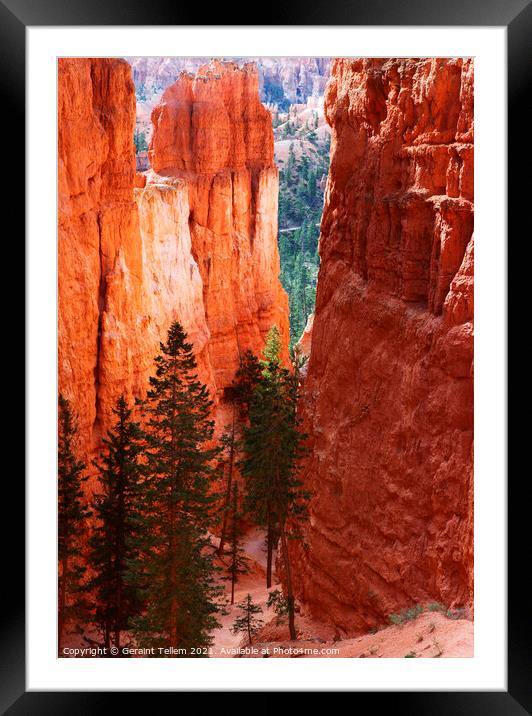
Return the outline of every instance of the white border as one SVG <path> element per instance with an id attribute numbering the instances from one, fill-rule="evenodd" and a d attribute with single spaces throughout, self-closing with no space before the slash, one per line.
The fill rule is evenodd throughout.
<path id="1" fill-rule="evenodd" d="M 45 28 L 28 28 L 28 121 L 28 267 L 29 353 L 28 475 L 27 688 L 31 690 L 111 690 L 246 689 L 463 690 L 506 690 L 506 540 L 505 417 L 506 159 L 506 28 L 408 28 L 362 27 L 322 28 L 247 27 L 155 28 L 119 27 Z M 339 659 L 204 659 L 148 659 L 117 660 L 56 659 L 55 426 L 56 382 L 56 56 L 137 56 L 141 55 L 252 56 L 284 55 L 303 56 L 475 56 L 475 271 L 476 275 L 475 402 L 475 657 L 470 659 L 409 660 Z"/>

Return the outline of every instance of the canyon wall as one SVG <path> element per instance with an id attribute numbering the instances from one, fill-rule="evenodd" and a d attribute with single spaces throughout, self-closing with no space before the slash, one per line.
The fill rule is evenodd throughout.
<path id="1" fill-rule="evenodd" d="M 291 104 L 306 104 L 308 99 L 322 96 L 329 74 L 331 60 L 327 58 L 291 57 L 250 57 L 246 58 L 232 58 L 240 65 L 251 62 L 257 65 L 260 97 L 263 103 L 271 103 L 272 107 L 286 111 Z M 152 126 L 150 122 L 151 111 L 160 101 L 164 90 L 176 81 L 183 71 L 195 74 L 202 67 L 208 64 L 208 58 L 196 57 L 127 57 L 127 61 L 131 64 L 137 97 L 137 130 L 143 134 L 149 143 L 152 135 Z"/>
<path id="2" fill-rule="evenodd" d="M 293 546 L 295 590 L 305 610 L 349 633 L 362 632 L 385 622 L 390 614 L 419 602 L 438 601 L 447 606 L 471 606 L 473 598 L 473 60 L 456 59 L 335 59 L 325 98 L 326 117 L 332 128 L 331 164 L 320 236 L 320 267 L 309 365 L 303 388 L 302 412 L 311 450 L 302 474 L 313 495 L 305 528 L 305 543 Z"/>
<path id="3" fill-rule="evenodd" d="M 132 140 L 135 112 L 134 88 L 127 63 L 117 60 L 60 59 L 58 63 L 58 371 L 59 389 L 71 400 L 80 425 L 81 441 L 86 454 L 101 431 L 102 403 L 107 402 L 103 387 L 110 362 L 111 345 L 102 336 L 110 318 L 107 308 L 107 276 L 111 284 L 121 268 L 140 263 L 140 244 L 138 240 L 138 216 L 133 197 L 135 162 Z M 139 283 L 136 272 L 129 272 L 128 288 L 132 292 L 138 291 Z M 128 349 L 133 355 L 137 348 L 131 340 Z M 120 337 L 115 353 L 123 348 Z"/>
<path id="4" fill-rule="evenodd" d="M 287 299 L 278 282 L 279 266 L 276 239 L 277 174 L 274 165 L 239 163 L 234 173 L 230 165 L 210 176 L 190 171 L 187 176 L 135 175 L 135 97 L 130 65 L 121 59 L 60 59 L 58 65 L 59 102 L 58 107 L 58 268 L 59 290 L 58 321 L 58 389 L 69 398 L 78 417 L 82 455 L 88 460 L 93 456 L 114 419 L 111 411 L 117 397 L 124 392 L 130 404 L 145 394 L 154 359 L 172 321 L 179 320 L 188 333 L 198 359 L 198 372 L 217 404 L 234 376 L 240 349 L 250 348 L 260 354 L 270 322 L 277 322 L 288 337 Z M 215 125 L 206 124 L 198 131 L 191 162 L 198 168 L 219 140 Z M 244 136 L 235 155 L 256 156 L 259 147 Z M 271 153 L 263 115 L 256 140 L 264 143 L 267 158 Z M 233 136 L 225 138 L 229 158 Z M 251 137 L 254 129 L 250 119 L 245 129 Z M 232 88 L 226 84 L 223 89 L 228 98 Z"/>
<path id="5" fill-rule="evenodd" d="M 259 78 L 259 87 L 262 101 L 267 102 L 282 99 L 289 103 L 305 103 L 308 97 L 322 95 L 328 78 L 331 60 L 327 58 L 297 57 L 249 57 L 245 58 L 231 58 L 240 63 L 252 61 L 257 66 Z M 133 78 L 140 99 L 148 100 L 155 95 L 162 93 L 169 85 L 173 84 L 182 71 L 194 73 L 209 62 L 209 58 L 199 57 L 126 57 L 133 70 Z"/>
<path id="6" fill-rule="evenodd" d="M 185 73 L 165 91 L 161 102 L 152 112 L 153 136 L 149 151 L 150 163 L 157 175 L 149 175 L 148 182 L 159 175 L 181 179 L 188 186 L 190 211 L 189 222 L 193 253 L 202 277 L 205 314 L 210 333 L 209 348 L 217 386 L 228 386 L 233 378 L 243 351 L 249 348 L 258 354 L 271 325 L 277 324 L 283 336 L 284 358 L 288 361 L 288 301 L 279 279 L 280 268 L 277 240 L 278 171 L 273 160 L 273 133 L 270 114 L 259 100 L 257 67 L 251 63 L 239 68 L 236 64 L 214 61 L 198 70 L 195 76 Z"/>

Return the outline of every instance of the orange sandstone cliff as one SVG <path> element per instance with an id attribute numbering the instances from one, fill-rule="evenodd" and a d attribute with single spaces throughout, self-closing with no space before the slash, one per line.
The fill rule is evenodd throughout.
<path id="1" fill-rule="evenodd" d="M 293 546 L 296 594 L 311 615 L 327 620 L 346 632 L 364 631 L 386 621 L 389 614 L 418 602 L 438 601 L 448 606 L 471 606 L 473 595 L 473 60 L 336 59 L 325 98 L 327 119 L 333 130 L 331 161 L 320 240 L 321 259 L 310 358 L 303 390 L 302 411 L 311 451 L 304 467 L 303 477 L 313 493 L 304 545 Z"/>
<path id="2" fill-rule="evenodd" d="M 242 351 L 248 348 L 259 353 L 271 324 L 277 324 L 282 333 L 286 359 L 288 359 L 288 300 L 279 280 L 280 269 L 277 238 L 278 171 L 273 159 L 273 133 L 270 113 L 259 101 L 259 81 L 256 66 L 250 63 L 241 68 L 230 62 L 213 61 L 199 69 L 196 76 L 184 73 L 164 92 L 161 102 L 152 112 L 153 134 L 149 153 L 151 166 L 157 174 L 148 181 L 158 181 L 157 175 L 181 179 L 188 186 L 190 211 L 189 220 L 193 254 L 202 277 L 205 314 L 210 333 L 209 349 L 217 388 L 229 385 L 237 368 Z"/>
<path id="3" fill-rule="evenodd" d="M 271 160 L 273 141 L 267 113 L 253 93 L 253 79 L 242 94 L 245 76 L 253 77 L 253 71 L 232 72 L 223 85 L 214 78 L 201 80 L 215 105 L 240 106 L 245 119 L 245 133 L 231 124 L 239 115 L 230 112 L 221 135 L 214 116 L 196 128 L 194 145 L 189 153 L 190 171 L 184 176 L 136 176 L 133 138 L 135 123 L 135 98 L 130 65 L 119 59 L 60 59 L 58 65 L 59 97 L 58 111 L 59 171 L 58 261 L 59 293 L 58 321 L 59 389 L 69 398 L 78 417 L 83 455 L 90 458 L 113 421 L 111 408 L 122 391 L 130 401 L 144 396 L 155 356 L 172 320 L 180 320 L 194 345 L 200 375 L 217 403 L 233 378 L 240 350 L 248 348 L 260 353 L 269 324 L 277 322 L 288 337 L 288 301 L 278 282 L 279 266 L 276 239 L 277 205 L 277 172 Z M 165 130 L 176 139 L 189 130 L 189 118 L 172 115 Z M 215 148 L 224 145 L 224 167 L 203 166 Z"/>

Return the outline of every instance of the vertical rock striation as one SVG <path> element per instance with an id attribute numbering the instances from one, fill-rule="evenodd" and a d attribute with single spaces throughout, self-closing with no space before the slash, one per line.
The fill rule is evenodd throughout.
<path id="1" fill-rule="evenodd" d="M 253 71 L 231 75 L 235 83 L 213 84 L 223 91 L 228 104 L 240 102 L 242 120 L 236 110 L 220 117 L 195 112 L 203 118 L 187 157 L 191 168 L 182 176 L 145 176 L 135 174 L 135 97 L 130 65 L 121 59 L 61 59 L 58 64 L 59 102 L 58 109 L 59 161 L 58 254 L 59 300 L 58 314 L 59 388 L 70 400 L 79 418 L 83 454 L 90 460 L 113 421 L 112 406 L 122 392 L 130 402 L 145 395 L 155 356 L 172 320 L 180 320 L 194 345 L 200 376 L 217 402 L 232 380 L 238 363 L 238 348 L 251 348 L 259 354 L 270 323 L 277 322 L 288 336 L 287 299 L 278 282 L 279 266 L 276 238 L 277 206 L 277 174 L 271 158 L 273 147 L 267 113 L 253 94 L 253 81 L 245 88 L 244 76 L 253 77 Z M 171 141 L 188 131 L 190 117 L 172 115 Z M 210 163 L 218 148 L 223 148 L 224 167 Z"/>
<path id="2" fill-rule="evenodd" d="M 306 546 L 294 546 L 295 580 L 299 598 L 316 617 L 329 620 L 345 631 L 362 631 L 385 621 L 389 614 L 413 603 L 434 600 L 453 606 L 472 605 L 473 593 L 473 60 L 336 59 L 325 99 L 327 118 L 333 132 L 330 170 L 320 240 L 321 261 L 310 358 L 304 386 L 302 410 L 312 452 L 304 465 L 304 479 L 313 493 L 306 533 Z"/>
<path id="3" fill-rule="evenodd" d="M 135 119 L 135 98 L 129 67 L 125 61 L 101 59 L 61 59 L 58 63 L 58 369 L 59 388 L 72 402 L 79 419 L 82 444 L 88 451 L 100 438 L 110 363 L 117 360 L 116 353 L 122 349 L 123 336 L 119 337 L 114 358 L 112 345 L 105 335 L 110 330 L 109 287 L 118 280 L 118 271 L 128 272 L 128 291 L 138 292 L 137 273 L 129 272 L 130 265 L 140 263 L 141 251 L 138 239 L 138 217 L 133 195 L 135 160 L 132 138 Z M 136 347 L 131 341 L 128 346 L 133 358 Z"/>
<path id="4" fill-rule="evenodd" d="M 190 210 L 189 222 L 193 253 L 202 277 L 205 314 L 210 333 L 209 350 L 218 392 L 230 384 L 238 367 L 240 354 L 248 348 L 257 353 L 261 351 L 267 331 L 275 322 L 282 332 L 286 359 L 289 333 L 287 297 L 279 281 L 280 270 L 277 237 L 278 172 L 273 160 L 273 134 L 270 114 L 259 100 L 257 68 L 252 63 L 240 68 L 232 63 L 214 61 L 199 69 L 195 76 L 184 73 L 165 92 L 160 103 L 152 112 L 153 136 L 149 152 L 151 165 L 158 175 L 180 178 L 188 186 Z"/>

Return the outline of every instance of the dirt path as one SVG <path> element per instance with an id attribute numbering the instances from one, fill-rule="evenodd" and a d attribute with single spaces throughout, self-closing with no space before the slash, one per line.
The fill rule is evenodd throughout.
<path id="1" fill-rule="evenodd" d="M 228 615 L 218 616 L 218 620 L 221 624 L 221 628 L 214 630 L 213 634 L 214 640 L 211 657 L 216 658 L 230 658 L 235 655 L 228 651 L 239 648 L 243 638 L 242 634 L 232 635 L 231 628 L 239 612 L 237 605 L 244 600 L 248 593 L 251 595 L 253 602 L 261 607 L 264 613 L 260 616 L 266 624 L 274 615 L 273 611 L 266 607 L 269 592 L 277 588 L 275 574 L 273 579 L 274 583 L 269 591 L 266 587 L 266 556 L 263 548 L 264 542 L 264 532 L 257 528 L 251 528 L 243 540 L 243 548 L 250 561 L 251 572 L 242 576 L 236 586 L 235 593 L 235 604 L 227 607 Z M 230 596 L 230 582 L 222 582 L 225 586 L 226 595 Z"/>
<path id="2" fill-rule="evenodd" d="M 403 658 L 407 656 L 417 658 L 460 658 L 473 656 L 473 622 L 466 618 L 450 619 L 440 612 L 424 612 L 412 621 L 401 625 L 384 627 L 376 633 L 341 639 L 332 626 L 317 622 L 302 613 L 297 615 L 298 642 L 289 642 L 287 624 L 277 625 L 273 619 L 275 614 L 265 606 L 269 591 L 279 588 L 275 574 L 272 588 L 267 590 L 265 581 L 266 559 L 264 547 L 264 531 L 254 527 L 249 529 L 243 541 L 243 548 L 250 561 L 251 570 L 249 574 L 242 576 L 236 587 L 234 605 L 226 607 L 229 614 L 217 617 L 222 627 L 213 632 L 214 641 L 211 656 L 215 658 L 233 658 L 237 649 L 246 645 L 242 634 L 232 635 L 231 628 L 238 613 L 237 605 L 250 593 L 254 603 L 264 609 L 261 617 L 266 625 L 254 646 L 260 650 L 269 649 L 269 655 L 275 657 L 289 656 L 323 658 Z M 221 582 L 225 588 L 226 594 L 230 594 L 229 582 Z"/>

